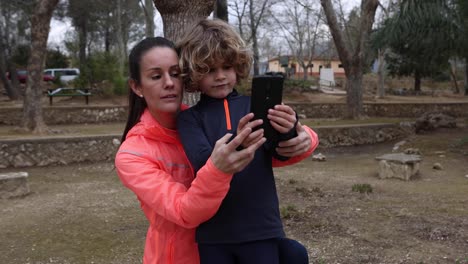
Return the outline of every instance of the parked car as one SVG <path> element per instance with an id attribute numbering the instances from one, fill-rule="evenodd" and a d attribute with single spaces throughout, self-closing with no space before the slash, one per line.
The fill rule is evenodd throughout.
<path id="1" fill-rule="evenodd" d="M 45 69 L 44 72 L 45 75 L 50 75 L 54 77 L 55 78 L 60 75 L 60 80 L 65 83 L 69 82 L 79 77 L 80 72 L 78 68 L 53 68 L 51 69 Z"/>
<path id="2" fill-rule="evenodd" d="M 26 83 L 27 79 L 27 70 L 17 70 L 16 72 L 18 81 L 23 84 Z M 49 82 L 54 80 L 54 76 L 53 76 L 49 74 L 43 74 L 43 81 Z M 10 80 L 10 76 L 9 72 L 7 72 L 7 76 L 8 80 Z"/>

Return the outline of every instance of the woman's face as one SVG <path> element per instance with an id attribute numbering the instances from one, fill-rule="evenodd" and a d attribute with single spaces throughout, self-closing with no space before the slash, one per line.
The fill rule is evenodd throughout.
<path id="1" fill-rule="evenodd" d="M 166 47 L 155 47 L 146 52 L 143 56 L 140 62 L 140 83 L 132 82 L 131 86 L 134 92 L 139 96 L 143 95 L 147 104 L 149 112 L 157 119 L 162 115 L 173 115 L 177 114 L 180 108 L 182 100 L 182 83 L 180 75 L 181 72 L 179 67 L 177 54 L 173 49 Z"/>

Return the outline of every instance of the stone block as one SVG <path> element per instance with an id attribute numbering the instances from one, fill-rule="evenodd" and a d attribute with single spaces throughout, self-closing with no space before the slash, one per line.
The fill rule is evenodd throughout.
<path id="1" fill-rule="evenodd" d="M 419 173 L 420 161 L 421 163 L 422 159 L 420 155 L 409 154 L 401 153 L 394 153 L 390 154 L 386 154 L 375 158 L 379 161 L 379 176 L 381 179 L 388 178 L 397 178 L 402 179 L 407 181 Z"/>
<path id="2" fill-rule="evenodd" d="M 30 193 L 28 182 L 28 172 L 11 172 L 9 173 L 0 173 L 0 199 L 5 199 L 24 196 Z"/>

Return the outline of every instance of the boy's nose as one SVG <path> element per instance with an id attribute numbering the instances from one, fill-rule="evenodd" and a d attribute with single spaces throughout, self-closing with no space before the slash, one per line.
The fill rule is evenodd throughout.
<path id="1" fill-rule="evenodd" d="M 217 69 L 215 72 L 215 75 L 216 79 L 223 79 L 225 78 L 225 74 L 223 70 L 224 69 L 219 68 L 221 69 Z"/>

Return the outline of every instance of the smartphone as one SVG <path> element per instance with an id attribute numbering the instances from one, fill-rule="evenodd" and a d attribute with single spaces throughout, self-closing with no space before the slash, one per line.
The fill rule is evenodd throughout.
<path id="1" fill-rule="evenodd" d="M 283 84 L 284 78 L 280 75 L 261 75 L 253 77 L 251 91 L 251 102 L 250 111 L 254 113 L 254 119 L 263 119 L 263 125 L 256 128 L 264 128 L 264 134 L 267 140 L 274 142 L 278 140 L 278 132 L 272 127 L 268 118 L 267 119 L 268 109 L 272 108 L 276 105 L 281 104 L 282 100 Z"/>

